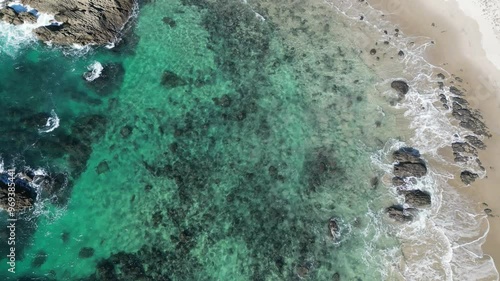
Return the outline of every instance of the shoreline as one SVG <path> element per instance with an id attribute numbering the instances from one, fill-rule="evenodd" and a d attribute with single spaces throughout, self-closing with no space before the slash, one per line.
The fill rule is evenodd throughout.
<path id="1" fill-rule="evenodd" d="M 457 80 L 465 81 L 457 85 L 465 90 L 465 97 L 469 102 L 471 108 L 479 110 L 492 136 L 483 140 L 487 146 L 486 150 L 479 150 L 479 158 L 486 169 L 487 174 L 484 179 L 479 179 L 468 187 L 458 181 L 453 181 L 453 185 L 460 194 L 471 199 L 476 202 L 478 210 L 487 208 L 493 211 L 488 218 L 490 227 L 486 240 L 482 247 L 485 255 L 491 256 L 496 264 L 497 270 L 500 266 L 500 214 L 500 202 L 492 199 L 500 197 L 500 190 L 496 187 L 496 183 L 500 182 L 500 176 L 495 171 L 500 168 L 500 124 L 495 122 L 500 114 L 500 102 L 498 94 L 500 87 L 494 78 L 500 77 L 500 71 L 490 59 L 484 49 L 483 36 L 479 25 L 485 25 L 485 19 L 481 22 L 469 17 L 463 10 L 467 3 L 462 2 L 460 7 L 456 0 L 450 1 L 433 1 L 432 4 L 425 0 L 410 1 L 392 0 L 371 0 L 370 5 L 379 10 L 385 12 L 385 18 L 399 27 L 406 35 L 428 37 L 435 43 L 425 51 L 425 59 L 435 66 L 440 67 L 447 71 Z M 488 45 L 494 44 L 495 38 L 488 38 Z"/>

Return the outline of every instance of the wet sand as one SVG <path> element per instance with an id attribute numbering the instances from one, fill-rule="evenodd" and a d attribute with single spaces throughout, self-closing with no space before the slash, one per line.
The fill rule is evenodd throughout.
<path id="1" fill-rule="evenodd" d="M 500 264 L 500 172 L 500 120 L 500 70 L 489 60 L 481 43 L 482 39 L 489 40 L 489 45 L 496 43 L 494 38 L 483 38 L 477 21 L 465 15 L 456 1 L 400 0 L 372 0 L 368 2 L 375 8 L 384 12 L 384 17 L 397 25 L 406 36 L 426 36 L 435 43 L 426 50 L 426 59 L 434 65 L 441 67 L 453 76 L 448 80 L 453 80 L 458 87 L 467 90 L 466 97 L 470 104 L 471 108 L 479 109 L 493 137 L 484 140 L 487 145 L 487 150 L 479 152 L 479 157 L 487 171 L 487 177 L 477 181 L 468 187 L 455 179 L 452 183 L 462 193 L 477 203 L 477 209 L 490 208 L 492 212 L 489 217 L 490 230 L 483 248 L 485 254 L 490 255 L 494 258 L 498 269 Z M 490 58 L 499 55 L 490 53 Z"/>

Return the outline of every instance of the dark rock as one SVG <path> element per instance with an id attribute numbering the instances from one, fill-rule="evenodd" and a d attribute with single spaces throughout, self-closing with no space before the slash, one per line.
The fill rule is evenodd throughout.
<path id="1" fill-rule="evenodd" d="M 39 268 L 46 262 L 47 258 L 47 254 L 43 251 L 39 251 L 36 255 L 32 262 L 31 266 L 34 268 Z"/>
<path id="2" fill-rule="evenodd" d="M 341 279 L 340 278 L 340 274 L 338 273 L 334 273 L 333 278 L 332 276 L 332 281 L 340 281 Z"/>
<path id="3" fill-rule="evenodd" d="M 450 89 L 449 87 L 450 92 L 456 95 L 461 96 L 463 95 L 463 92 L 456 87 L 454 86 L 450 86 Z"/>
<path id="4" fill-rule="evenodd" d="M 338 239 L 340 233 L 339 231 L 339 227 L 336 218 L 331 218 L 329 221 L 329 226 L 328 224 L 329 232 L 331 236 L 334 240 Z"/>
<path id="5" fill-rule="evenodd" d="M 54 15 L 57 21 L 62 22 L 62 26 L 51 25 L 37 28 L 34 32 L 40 40 L 58 45 L 71 45 L 76 43 L 81 45 L 94 44 L 103 45 L 115 41 L 124 26 L 129 19 L 133 11 L 134 1 L 130 0 L 93 0 L 68 1 L 46 0 L 22 0 L 22 3 L 30 6 L 41 12 Z"/>
<path id="6" fill-rule="evenodd" d="M 63 243 L 65 243 L 69 242 L 70 235 L 71 234 L 67 232 L 63 232 L 61 235 L 61 240 L 62 238 Z"/>
<path id="7" fill-rule="evenodd" d="M 409 211 L 411 210 L 407 209 L 406 209 L 399 205 L 394 205 L 392 206 L 387 208 L 386 211 L 388 213 L 389 217 L 399 222 L 410 222 L 413 220 L 413 216 Z"/>
<path id="8" fill-rule="evenodd" d="M 172 28 L 176 27 L 176 21 L 173 19 L 169 17 L 164 17 L 162 20 L 164 24 L 165 24 L 171 27 Z"/>
<path id="9" fill-rule="evenodd" d="M 408 93 L 409 89 L 409 88 L 408 84 L 404 81 L 398 80 L 396 80 L 391 83 L 391 87 L 397 91 L 400 96 L 403 96 Z"/>
<path id="10" fill-rule="evenodd" d="M 444 94 L 440 94 L 439 97 L 440 97 L 440 101 L 444 104 L 446 104 L 448 101 L 445 95 Z"/>
<path id="11" fill-rule="evenodd" d="M 371 55 L 375 55 L 376 53 L 376 49 L 371 49 L 370 52 Z"/>
<path id="12" fill-rule="evenodd" d="M 161 84 L 168 89 L 170 89 L 178 87 L 187 85 L 187 82 L 182 78 L 173 72 L 166 70 L 168 71 L 164 71 L 162 78 Z"/>
<path id="13" fill-rule="evenodd" d="M 109 171 L 109 166 L 107 162 L 107 161 L 103 160 L 105 161 L 101 161 L 98 165 L 96 169 L 96 171 L 99 175 L 103 173 L 105 173 Z"/>
<path id="14" fill-rule="evenodd" d="M 95 251 L 93 248 L 89 247 L 84 247 L 80 249 L 79 254 L 79 258 L 89 258 L 93 256 Z"/>
<path id="15" fill-rule="evenodd" d="M 399 56 L 404 56 L 405 55 L 403 51 L 401 49 L 398 53 Z"/>
<path id="16" fill-rule="evenodd" d="M 492 214 L 492 210 L 488 208 L 484 209 L 484 211 L 487 215 L 491 215 Z"/>
<path id="17" fill-rule="evenodd" d="M 452 97 L 452 99 L 453 101 L 458 103 L 464 106 L 468 105 L 468 103 L 465 99 L 458 97 Z"/>
<path id="18" fill-rule="evenodd" d="M 463 183 L 464 183 L 467 185 L 469 185 L 476 180 L 479 176 L 478 174 L 468 171 L 463 171 L 462 173 L 461 171 L 460 177 Z"/>
<path id="19" fill-rule="evenodd" d="M 394 177 L 393 176 L 392 181 L 393 186 L 397 187 L 400 186 L 404 186 L 406 183 L 403 178 L 398 177 Z"/>
<path id="20" fill-rule="evenodd" d="M 102 96 L 106 96 L 109 95 L 119 88 L 123 82 L 124 77 L 125 73 L 125 69 L 121 63 L 110 63 L 103 65 L 103 69 L 100 76 L 92 81 L 86 81 L 87 85 L 88 86 L 97 93 Z"/>
<path id="21" fill-rule="evenodd" d="M 410 147 L 402 147 L 393 153 L 393 157 L 394 161 L 400 162 L 421 163 L 422 161 L 420 153 L 418 150 Z"/>
<path id="22" fill-rule="evenodd" d="M 0 9 L 0 20 L 6 22 L 10 24 L 17 25 L 24 24 L 22 23 L 31 24 L 36 23 L 37 19 L 33 14 L 26 12 L 16 12 L 13 8 L 9 7 L 5 7 L 5 8 Z"/>
<path id="23" fill-rule="evenodd" d="M 465 136 L 465 138 L 470 144 L 479 149 L 483 149 L 482 150 L 486 149 L 486 145 L 478 138 L 476 136 L 468 135 L 469 136 Z"/>
<path id="24" fill-rule="evenodd" d="M 404 194 L 405 198 L 405 203 L 414 207 L 420 207 L 427 206 L 431 205 L 431 196 L 429 193 L 421 191 L 422 190 L 409 190 L 401 192 Z"/>
<path id="25" fill-rule="evenodd" d="M 477 152 L 476 148 L 475 148 L 468 143 L 466 142 L 454 142 L 456 143 L 452 143 L 452 150 L 455 152 L 460 153 L 464 153 L 471 154 L 475 156 L 477 156 Z"/>
<path id="26" fill-rule="evenodd" d="M 228 107 L 230 106 L 232 102 L 231 98 L 227 95 L 224 95 L 219 98 L 214 98 L 212 99 L 216 105 L 223 107 Z"/>
<path id="27" fill-rule="evenodd" d="M 427 169 L 424 163 L 417 163 L 401 162 L 395 165 L 394 166 L 394 175 L 397 177 L 405 178 L 406 177 L 420 177 L 424 176 L 427 172 Z"/>
<path id="28" fill-rule="evenodd" d="M 128 138 L 132 133 L 133 127 L 129 125 L 127 125 L 123 127 L 122 128 L 120 131 L 121 136 L 124 138 Z"/>
<path id="29" fill-rule="evenodd" d="M 441 79 L 445 79 L 445 78 L 444 74 L 440 73 L 439 74 L 438 72 L 437 77 Z"/>

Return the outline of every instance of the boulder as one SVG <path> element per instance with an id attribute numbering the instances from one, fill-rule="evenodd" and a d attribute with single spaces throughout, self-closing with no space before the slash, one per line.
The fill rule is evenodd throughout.
<path id="1" fill-rule="evenodd" d="M 329 226 L 328 224 L 329 230 L 329 232 L 332 238 L 335 240 L 339 237 L 339 227 L 336 218 L 331 218 L 329 221 Z"/>
<path id="2" fill-rule="evenodd" d="M 395 89 L 401 97 L 407 94 L 409 90 L 409 86 L 408 85 L 405 81 L 400 80 L 396 80 L 391 83 L 391 88 Z"/>
<path id="3" fill-rule="evenodd" d="M 386 211 L 390 218 L 395 220 L 395 221 L 403 223 L 406 222 L 410 222 L 413 220 L 413 216 L 410 212 L 414 209 L 406 209 L 400 205 L 394 205 L 392 206 L 387 208 Z"/>
<path id="4" fill-rule="evenodd" d="M 419 190 L 406 190 L 401 192 L 405 195 L 405 203 L 411 206 L 416 207 L 422 207 L 431 205 L 431 196 L 429 193 Z"/>
<path id="5" fill-rule="evenodd" d="M 486 149 L 486 146 L 483 141 L 482 141 L 478 138 L 476 136 L 468 135 L 469 136 L 465 136 L 465 139 L 473 146 L 479 149 L 483 149 L 482 150 Z"/>
<path id="6" fill-rule="evenodd" d="M 464 183 L 467 185 L 469 185 L 476 180 L 479 176 L 478 174 L 468 171 L 463 171 L 462 173 L 461 171 L 460 177 L 463 183 Z"/>
<path id="7" fill-rule="evenodd" d="M 427 174 L 427 169 L 424 163 L 417 163 L 403 162 L 395 165 L 394 166 L 394 175 L 397 177 L 403 178 L 408 177 L 421 177 Z"/>

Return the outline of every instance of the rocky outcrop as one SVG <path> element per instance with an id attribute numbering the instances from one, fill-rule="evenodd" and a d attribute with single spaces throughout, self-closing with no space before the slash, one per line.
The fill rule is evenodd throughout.
<path id="1" fill-rule="evenodd" d="M 35 174 L 16 174 L 12 180 L 8 174 L 4 172 L 0 174 L 0 209 L 8 210 L 11 207 L 14 209 L 14 212 L 22 212 L 27 210 L 32 207 L 35 201 L 36 197 L 36 191 L 29 183 L 34 180 Z M 9 184 L 14 183 L 15 187 L 14 196 L 9 196 Z M 13 197 L 16 201 L 13 201 L 13 205 L 9 206 L 9 197 Z"/>
<path id="2" fill-rule="evenodd" d="M 16 12 L 13 8 L 9 7 L 5 7 L 5 8 L 0 9 L 0 20 L 6 22 L 10 24 L 16 25 L 25 24 L 23 23 L 31 24 L 36 23 L 37 19 L 34 15 L 28 12 Z"/>
<path id="3" fill-rule="evenodd" d="M 463 183 L 464 183 L 467 185 L 469 185 L 476 180 L 479 176 L 478 174 L 468 171 L 463 171 L 462 173 L 461 171 L 460 177 Z"/>
<path id="4" fill-rule="evenodd" d="M 405 95 L 407 94 L 409 90 L 409 86 L 408 85 L 405 81 L 400 80 L 396 80 L 391 83 L 391 87 L 397 91 L 400 96 L 400 97 Z"/>
<path id="5" fill-rule="evenodd" d="M 424 162 L 420 157 L 419 151 L 413 148 L 408 147 L 404 147 L 393 153 L 393 159 L 399 163 L 394 165 L 394 173 L 395 177 L 401 178 L 412 177 L 422 177 L 427 173 L 427 169 Z"/>
<path id="6" fill-rule="evenodd" d="M 406 209 L 400 205 L 394 205 L 392 206 L 387 208 L 386 211 L 390 218 L 391 218 L 398 222 L 410 222 L 412 221 L 414 216 L 413 217 L 412 211 L 415 210 L 410 208 Z"/>
<path id="7" fill-rule="evenodd" d="M 28 5 L 43 13 L 54 15 L 55 20 L 63 24 L 58 26 L 54 25 L 39 27 L 34 31 L 40 40 L 59 45 L 71 45 L 76 43 L 81 45 L 94 44 L 102 45 L 115 41 L 123 27 L 132 14 L 134 7 L 134 0 L 67 0 L 63 1 L 53 0 L 22 0 L 23 4 Z"/>
<path id="8" fill-rule="evenodd" d="M 405 197 L 405 203 L 411 206 L 416 207 L 423 207 L 431 205 L 431 196 L 429 193 L 419 190 L 405 190 L 400 192 L 403 193 Z"/>

